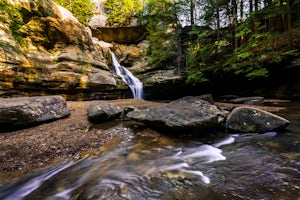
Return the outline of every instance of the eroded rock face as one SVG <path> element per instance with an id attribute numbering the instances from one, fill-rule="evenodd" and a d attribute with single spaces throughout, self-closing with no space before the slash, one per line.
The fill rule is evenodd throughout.
<path id="1" fill-rule="evenodd" d="M 220 110 L 214 105 L 204 100 L 200 97 L 185 97 L 180 99 L 159 107 L 154 107 L 146 109 L 133 111 L 128 113 L 127 117 L 137 121 L 142 122 L 150 126 L 155 128 L 164 129 L 170 131 L 179 131 L 183 134 L 195 133 L 199 133 L 203 130 L 214 130 L 221 125 L 221 123 L 225 118 Z"/>
<path id="2" fill-rule="evenodd" d="M 0 98 L 0 123 L 1 131 L 11 130 L 23 127 L 26 127 L 58 119 L 63 118 L 71 114 L 67 108 L 66 101 L 60 96 L 44 96 L 42 97 L 32 97 L 10 98 Z"/>
<path id="3" fill-rule="evenodd" d="M 236 107 L 228 116 L 226 122 L 226 127 L 229 129 L 239 132 L 247 133 L 252 132 L 262 133 L 270 131 L 277 129 L 283 128 L 288 126 L 290 122 L 287 120 L 281 117 L 276 115 L 259 109 L 246 107 Z"/>
<path id="4" fill-rule="evenodd" d="M 145 39 L 146 35 L 146 28 L 143 24 L 139 26 L 133 27 L 104 27 L 94 28 L 92 29 L 93 35 L 97 38 L 106 42 L 114 42 L 124 44 L 135 44 Z"/>
<path id="5" fill-rule="evenodd" d="M 121 115 L 123 110 L 117 106 L 115 106 L 106 102 L 102 101 L 99 101 L 93 104 L 88 107 L 88 117 L 90 121 L 94 123 L 98 123 L 107 121 L 119 118 Z"/>
<path id="6" fill-rule="evenodd" d="M 46 90 L 48 94 L 54 93 L 67 94 L 71 93 L 76 94 L 80 92 L 84 93 L 95 92 L 106 94 L 109 90 L 112 95 L 116 91 L 127 88 L 118 77 L 111 73 L 106 60 L 103 55 L 101 46 L 95 45 L 89 32 L 70 12 L 54 3 L 50 0 L 39 0 L 35 1 L 19 0 L 5 1 L 11 6 L 17 9 L 22 16 L 22 23 L 17 31 L 22 41 L 17 41 L 9 27 L 9 22 L 0 21 L 0 95 L 5 97 L 16 96 L 31 95 L 39 91 Z"/>

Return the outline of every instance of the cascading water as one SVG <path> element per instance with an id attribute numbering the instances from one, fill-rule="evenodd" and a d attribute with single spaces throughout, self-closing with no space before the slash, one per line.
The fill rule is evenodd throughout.
<path id="1" fill-rule="evenodd" d="M 217 161 L 225 160 L 226 158 L 222 153 L 220 146 L 233 143 L 235 139 L 231 136 L 213 145 L 202 144 L 196 142 L 187 146 L 177 140 L 172 139 L 162 136 L 163 141 L 167 141 L 171 145 L 166 146 L 162 143 L 156 141 L 152 142 L 147 138 L 134 138 L 133 134 L 130 129 L 126 129 L 126 138 L 120 143 L 115 145 L 109 145 L 111 149 L 107 152 L 103 152 L 97 157 L 87 156 L 77 161 L 66 161 L 26 177 L 17 182 L 0 187 L 0 199 L 9 200 L 44 199 L 44 200 L 57 199 L 162 199 L 166 189 L 175 182 L 178 177 L 181 180 L 185 178 L 201 186 L 210 184 L 210 178 L 205 174 L 208 170 L 204 167 Z M 156 182 L 164 176 L 166 180 L 162 183 L 164 187 Z"/>
<path id="2" fill-rule="evenodd" d="M 117 75 L 121 77 L 124 82 L 129 86 L 132 92 L 134 98 L 142 99 L 143 97 L 143 83 L 137 78 L 128 70 L 124 67 L 120 65 L 115 54 L 112 51 L 112 64 Z"/>

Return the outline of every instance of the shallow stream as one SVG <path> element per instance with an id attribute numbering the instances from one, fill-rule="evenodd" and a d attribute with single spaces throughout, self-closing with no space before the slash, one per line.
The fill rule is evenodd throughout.
<path id="1" fill-rule="evenodd" d="M 216 133 L 204 136 L 189 136 L 187 132 L 185 137 L 173 137 L 169 135 L 161 134 L 154 136 L 150 134 L 140 134 L 141 128 L 121 123 L 109 128 L 122 130 L 123 134 L 108 145 L 103 146 L 98 153 L 85 156 L 77 160 L 68 160 L 52 165 L 40 170 L 26 174 L 13 181 L 8 181 L 0 187 L 0 200 L 17 200 L 21 199 L 32 200 L 38 199 L 53 200 L 70 199 L 74 200 L 97 199 L 128 199 L 139 200 L 143 199 L 152 200 L 158 199 L 169 200 L 174 199 L 183 200 L 196 199 L 214 200 L 233 199 L 296 200 L 300 198 L 300 102 L 289 102 L 287 111 L 278 114 L 292 121 L 291 125 L 283 132 L 270 132 L 263 134 L 248 134 Z"/>

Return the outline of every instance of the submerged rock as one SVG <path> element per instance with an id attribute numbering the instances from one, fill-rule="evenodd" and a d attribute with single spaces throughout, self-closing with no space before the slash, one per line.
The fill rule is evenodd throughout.
<path id="1" fill-rule="evenodd" d="M 258 97 L 246 97 L 236 98 L 229 101 L 232 103 L 240 104 L 255 105 L 263 105 L 264 101 L 264 97 L 256 96 Z"/>
<path id="2" fill-rule="evenodd" d="M 97 102 L 93 104 L 88 107 L 88 117 L 90 121 L 94 123 L 98 123 L 107 121 L 119 118 L 121 115 L 123 110 L 120 107 L 116 106 L 113 105 L 103 101 L 97 101 Z"/>
<path id="3" fill-rule="evenodd" d="M 0 123 L 1 131 L 3 131 L 20 128 L 21 127 L 27 127 L 33 125 L 39 124 L 41 123 L 58 119 L 68 116 L 70 113 L 67 108 L 66 101 L 60 96 L 38 96 L 34 97 L 9 98 L 0 98 Z"/>
<path id="4" fill-rule="evenodd" d="M 271 131 L 277 129 L 283 128 L 288 126 L 290 122 L 287 120 L 281 117 L 276 115 L 256 108 L 242 107 L 236 107 L 228 116 L 226 122 L 226 127 L 232 130 L 240 132 L 266 132 Z"/>
<path id="5" fill-rule="evenodd" d="M 202 130 L 213 130 L 220 125 L 224 118 L 223 113 L 214 105 L 204 100 L 200 97 L 194 97 L 188 96 L 161 106 L 148 108 L 149 109 L 138 110 L 130 112 L 127 115 L 129 118 L 137 121 L 142 122 L 152 127 L 157 128 L 174 131 L 182 131 L 185 133 L 198 132 Z"/>

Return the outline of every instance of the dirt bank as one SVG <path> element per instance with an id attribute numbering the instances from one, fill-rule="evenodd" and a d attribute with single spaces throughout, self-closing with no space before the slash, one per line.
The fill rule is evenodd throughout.
<path id="1" fill-rule="evenodd" d="M 99 149 L 102 145 L 111 141 L 113 137 L 121 133 L 117 131 L 96 129 L 91 127 L 94 125 L 90 123 L 87 118 L 87 107 L 94 101 L 87 101 L 83 102 L 66 102 L 71 114 L 69 117 L 34 127 L 26 129 L 3 133 L 0 133 L 0 172 L 22 170 L 34 167 L 39 167 L 44 165 L 52 159 L 59 157 L 71 157 L 82 151 L 88 150 Z M 142 108 L 158 105 L 158 103 L 154 103 L 141 100 L 128 99 L 126 100 L 115 100 L 110 102 L 121 107 L 132 106 Z"/>

